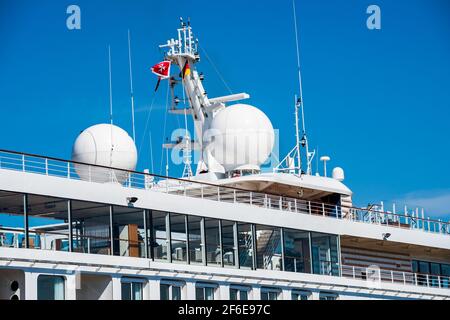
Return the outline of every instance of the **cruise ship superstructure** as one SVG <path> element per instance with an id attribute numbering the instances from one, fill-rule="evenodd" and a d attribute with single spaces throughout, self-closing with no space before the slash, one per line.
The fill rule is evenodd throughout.
<path id="1" fill-rule="evenodd" d="M 339 168 L 332 169 L 332 176 L 312 174 L 310 166 L 314 153 L 307 150 L 307 140 L 297 132 L 295 149 L 272 171 L 262 171 L 261 166 L 268 158 L 274 143 L 273 127 L 265 114 L 253 106 L 232 102 L 249 98 L 245 93 L 213 98 L 209 98 L 202 84 L 203 76 L 196 68 L 200 55 L 190 24 L 182 22 L 175 38 L 160 46 L 165 52 L 163 68 L 170 66 L 178 72 L 159 79 L 170 82 L 172 113 L 194 119 L 195 138 L 183 137 L 164 146 L 185 152 L 185 170 L 181 179 L 135 171 L 137 150 L 133 141 L 124 130 L 109 124 L 96 125 L 84 130 L 74 144 L 72 161 L 0 149 L 0 299 L 117 299 L 146 300 L 151 299 L 248 300 L 450 299 L 450 227 L 448 222 L 427 218 L 422 210 L 405 208 L 385 208 L 381 204 L 361 208 L 354 206 L 352 192 L 343 182 L 345 173 Z M 195 172 L 190 168 L 190 151 L 201 154 Z M 176 88 L 181 88 L 186 96 L 178 98 L 175 94 Z M 297 109 L 302 107 L 300 99 L 296 104 Z"/>

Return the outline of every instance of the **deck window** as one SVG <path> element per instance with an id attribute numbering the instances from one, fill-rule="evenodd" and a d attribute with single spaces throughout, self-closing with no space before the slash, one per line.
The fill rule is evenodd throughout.
<path id="1" fill-rule="evenodd" d="M 237 255 L 236 250 L 237 252 L 237 244 L 235 244 L 235 229 L 236 227 L 234 222 L 222 220 L 222 240 L 223 264 L 226 266 L 235 266 L 236 262 L 235 260 Z"/>
<path id="2" fill-rule="evenodd" d="M 37 300 L 65 300 L 65 278 L 61 276 L 45 275 L 39 275 L 37 282 L 37 289 L 38 295 Z"/>
<path id="3" fill-rule="evenodd" d="M 121 284 L 122 300 L 143 300 L 143 287 L 144 283 L 142 281 L 136 280 L 127 279 L 123 279 Z"/>
<path id="4" fill-rule="evenodd" d="M 151 245 L 153 249 L 154 259 L 157 260 L 168 260 L 169 258 L 169 223 L 169 214 L 165 212 L 157 211 L 152 211 L 152 226 L 153 224 L 152 237 L 153 241 L 152 241 Z"/>
<path id="5" fill-rule="evenodd" d="M 230 300 L 248 300 L 248 299 L 250 288 L 242 286 L 231 286 L 230 289 Z"/>
<path id="6" fill-rule="evenodd" d="M 196 285 L 196 300 L 214 300 L 215 291 L 217 287 L 217 286 L 213 284 L 208 284 L 200 283 Z"/>
<path id="7" fill-rule="evenodd" d="M 178 282 L 171 282 L 161 281 L 160 288 L 160 300 L 181 300 L 181 292 L 183 284 Z"/>
<path id="8" fill-rule="evenodd" d="M 261 291 L 261 300 L 278 300 L 279 294 L 280 294 L 280 290 L 279 289 L 271 288 L 262 288 Z"/>
<path id="9" fill-rule="evenodd" d="M 337 236 L 319 233 L 311 232 L 311 248 L 312 252 L 313 272 L 315 274 L 332 275 L 337 276 L 339 275 L 338 248 L 338 241 Z"/>
<path id="10" fill-rule="evenodd" d="M 291 294 L 292 301 L 293 300 L 309 300 L 311 293 L 306 291 L 301 291 L 293 290 Z"/>
<path id="11" fill-rule="evenodd" d="M 186 220 L 184 215 L 170 213 L 170 217 L 171 243 L 172 261 L 187 262 L 187 243 L 186 224 Z"/>
<path id="12" fill-rule="evenodd" d="M 207 264 L 212 265 L 221 265 L 221 249 L 220 224 L 219 220 L 215 219 L 205 218 L 205 230 L 206 246 L 207 260 Z"/>
<path id="13" fill-rule="evenodd" d="M 281 233 L 280 228 L 268 226 L 256 225 L 256 240 L 257 262 L 257 267 L 260 269 L 278 270 L 282 270 L 281 247 L 282 247 L 281 240 Z"/>
<path id="14" fill-rule="evenodd" d="M 252 225 L 248 223 L 242 223 L 238 222 L 238 242 L 239 258 L 239 262 L 240 268 L 253 268 L 253 244 Z"/>
<path id="15" fill-rule="evenodd" d="M 200 264 L 204 263 L 203 259 L 204 253 L 203 254 L 204 247 L 202 237 L 203 239 L 202 226 L 202 218 L 195 216 L 188 216 L 189 246 L 189 259 L 190 263 L 195 264 Z"/>
<path id="16" fill-rule="evenodd" d="M 309 273 L 311 272 L 311 268 L 309 235 L 309 232 L 286 229 L 284 231 L 284 240 L 285 262 L 285 270 L 287 271 Z"/>

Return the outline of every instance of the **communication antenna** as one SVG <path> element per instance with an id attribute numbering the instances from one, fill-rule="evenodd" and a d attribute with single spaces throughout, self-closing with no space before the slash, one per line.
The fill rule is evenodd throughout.
<path id="1" fill-rule="evenodd" d="M 314 156 L 314 152 L 310 153 L 309 150 L 309 146 L 307 137 L 306 132 L 304 112 L 304 108 L 302 86 L 302 81 L 300 63 L 299 39 L 298 32 L 296 12 L 295 5 L 295 0 L 292 1 L 293 6 L 294 24 L 296 45 L 297 63 L 298 74 L 299 88 L 299 98 L 296 103 L 297 103 L 296 108 L 296 115 L 297 113 L 297 109 L 301 108 L 302 128 L 302 132 L 301 145 L 305 147 L 306 151 L 307 168 L 306 172 L 308 175 L 312 175 L 311 161 Z M 299 139 L 297 138 L 298 158 L 300 159 L 300 143 Z M 297 135 L 298 137 L 298 128 L 297 130 Z M 299 168 L 300 166 L 300 160 L 299 161 Z M 295 118 L 298 118 L 297 114 Z"/>
<path id="2" fill-rule="evenodd" d="M 110 109 L 110 122 L 112 126 L 113 124 L 113 112 L 112 93 L 112 77 L 111 58 L 111 50 L 110 45 L 108 45 L 108 49 L 109 67 L 109 91 Z"/>
<path id="3" fill-rule="evenodd" d="M 132 71 L 131 52 L 131 42 L 130 31 L 128 28 L 128 51 L 129 65 L 130 85 L 131 108 L 132 116 L 132 127 L 133 141 L 136 142 L 135 125 L 135 119 L 134 102 L 133 83 Z"/>

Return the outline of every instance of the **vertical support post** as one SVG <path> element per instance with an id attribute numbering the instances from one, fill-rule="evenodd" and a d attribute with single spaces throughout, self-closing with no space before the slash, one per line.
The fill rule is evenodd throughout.
<path id="1" fill-rule="evenodd" d="M 308 209 L 310 216 L 312 214 L 311 203 L 311 201 L 308 201 Z"/>
<path id="2" fill-rule="evenodd" d="M 284 271 L 285 271 L 285 251 L 284 234 L 284 228 L 280 228 L 280 232 L 281 250 L 281 270 Z"/>
<path id="3" fill-rule="evenodd" d="M 70 162 L 67 162 L 67 178 L 71 179 L 70 178 Z"/>
<path id="4" fill-rule="evenodd" d="M 153 221 L 152 216 L 152 212 L 151 210 L 147 210 L 148 214 L 147 213 L 148 219 L 147 221 L 148 231 L 146 229 L 146 232 L 150 231 L 150 236 L 149 241 L 150 242 L 145 245 L 150 249 L 148 249 L 150 254 L 149 256 L 152 261 L 154 261 L 154 254 L 153 245 L 155 242 L 154 236 Z"/>
<path id="5" fill-rule="evenodd" d="M 145 258 L 149 258 L 148 237 L 148 227 L 147 214 L 147 210 L 144 209 L 143 211 L 143 215 L 144 233 L 144 256 Z"/>
<path id="6" fill-rule="evenodd" d="M 189 244 L 189 228 L 188 219 L 188 215 L 185 215 L 185 223 L 186 241 L 186 260 L 187 264 L 190 264 L 190 258 L 189 249 L 190 251 Z"/>
<path id="7" fill-rule="evenodd" d="M 45 158 L 45 172 L 47 176 L 48 174 L 48 160 L 49 159 Z"/>
<path id="8" fill-rule="evenodd" d="M 313 262 L 312 245 L 312 237 L 311 232 L 308 232 L 309 242 L 309 249 L 310 265 L 310 270 L 311 274 L 314 274 L 313 266 Z"/>
<path id="9" fill-rule="evenodd" d="M 279 199 L 279 210 L 282 210 L 282 196 L 280 196 Z"/>
<path id="10" fill-rule="evenodd" d="M 207 251 L 206 240 L 205 223 L 205 219 L 206 218 L 202 217 L 200 223 L 201 239 L 202 255 L 203 265 L 207 265 L 207 256 L 206 249 Z"/>
<path id="11" fill-rule="evenodd" d="M 326 204 L 322 203 L 322 213 L 324 217 L 325 215 L 325 205 Z"/>
<path id="12" fill-rule="evenodd" d="M 235 261 L 235 265 L 238 269 L 240 266 L 239 252 L 239 248 L 238 229 L 238 223 L 236 222 L 234 222 L 233 227 L 233 237 L 234 249 Z"/>
<path id="13" fill-rule="evenodd" d="M 114 255 L 114 248 L 115 250 L 114 241 L 114 237 L 113 220 L 113 206 L 111 205 L 109 205 L 109 220 L 110 227 L 110 245 L 111 255 Z"/>
<path id="14" fill-rule="evenodd" d="M 223 267 L 224 267 L 223 254 L 223 247 L 222 230 L 222 220 L 220 219 L 218 220 L 219 224 L 219 242 L 220 260 L 220 266 Z"/>
<path id="15" fill-rule="evenodd" d="M 256 241 L 256 226 L 253 224 L 251 224 L 252 242 L 252 261 L 253 269 L 256 270 L 257 268 L 257 258 Z"/>
<path id="16" fill-rule="evenodd" d="M 236 190 L 233 190 L 233 195 L 234 203 L 236 203 Z"/>
<path id="17" fill-rule="evenodd" d="M 28 207 L 28 196 L 27 194 L 23 194 L 23 204 L 24 220 L 24 224 L 25 244 L 24 242 L 25 248 L 29 248 L 29 226 Z"/>
<path id="18" fill-rule="evenodd" d="M 22 171 L 25 172 L 25 155 L 22 154 Z"/>
<path id="19" fill-rule="evenodd" d="M 71 200 L 67 200 L 67 207 L 68 223 L 69 241 L 69 252 L 73 252 L 73 234 L 72 215 L 72 202 Z"/>
<path id="20" fill-rule="evenodd" d="M 250 197 L 249 202 L 250 200 L 250 205 L 254 204 L 253 203 L 253 195 L 251 191 L 250 192 Z"/>
<path id="21" fill-rule="evenodd" d="M 339 272 L 338 276 L 342 277 L 342 270 L 341 265 L 342 267 L 341 246 L 341 242 L 340 235 L 337 235 L 337 245 L 338 261 L 339 269 L 338 267 L 338 272 Z"/>
<path id="22" fill-rule="evenodd" d="M 172 263 L 172 251 L 171 232 L 171 224 L 170 213 L 166 213 L 166 234 L 167 252 L 167 258 L 169 263 Z"/>
<path id="23" fill-rule="evenodd" d="M 297 213 L 298 212 L 297 207 L 297 199 L 294 199 L 294 211 Z"/>

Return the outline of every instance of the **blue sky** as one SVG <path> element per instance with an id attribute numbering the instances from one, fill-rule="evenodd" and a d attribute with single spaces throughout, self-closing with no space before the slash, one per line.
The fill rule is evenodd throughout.
<path id="1" fill-rule="evenodd" d="M 262 109 L 280 132 L 280 154 L 285 154 L 294 144 L 293 95 L 298 92 L 294 31 L 291 1 L 203 1 L 85 0 L 63 1 L 1 0 L 0 5 L 0 108 L 3 119 L 0 128 L 0 148 L 70 159 L 72 143 L 82 129 L 97 123 L 107 122 L 109 117 L 109 100 L 107 46 L 112 48 L 114 122 L 131 133 L 127 47 L 127 28 L 132 32 L 133 66 L 136 108 L 137 145 L 140 149 L 139 170 L 150 167 L 149 136 L 144 130 L 155 82 L 149 68 L 161 59 L 158 45 L 175 36 L 179 16 L 190 16 L 195 33 L 232 92 L 248 92 L 252 96 L 248 102 Z M 352 0 L 297 0 L 297 16 L 300 29 L 300 37 L 304 99 L 310 144 L 331 157 L 330 166 L 342 166 L 346 173 L 346 183 L 354 192 L 355 203 L 362 205 L 372 202 L 396 200 L 401 205 L 424 206 L 430 215 L 446 219 L 450 217 L 449 127 L 450 105 L 450 6 L 447 0 L 374 1 Z M 184 120 L 170 114 L 167 118 L 167 130 L 164 134 L 166 88 L 164 83 L 157 94 L 149 123 L 152 138 L 154 171 L 161 174 L 161 142 Z M 229 93 L 210 63 L 204 57 L 197 68 L 206 74 L 205 86 L 210 97 Z M 81 7 L 81 30 L 70 31 L 66 27 L 66 7 L 75 3 Z M 381 7 L 381 30 L 367 30 L 366 25 L 366 9 L 371 3 Z M 180 174 L 182 169 L 171 166 L 172 175 Z"/>

